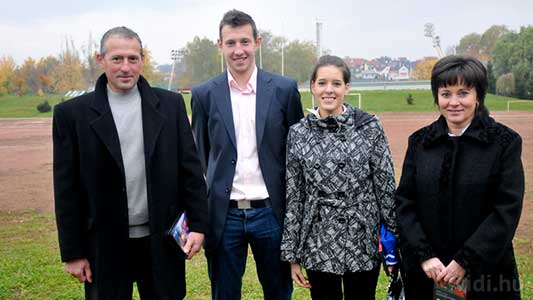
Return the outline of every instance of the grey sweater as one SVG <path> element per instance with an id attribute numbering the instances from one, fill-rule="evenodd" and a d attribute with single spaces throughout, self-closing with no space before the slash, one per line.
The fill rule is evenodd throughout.
<path id="1" fill-rule="evenodd" d="M 148 224 L 149 220 L 147 194 L 143 131 L 141 97 L 137 87 L 125 93 L 117 93 L 112 91 L 108 85 L 107 89 L 109 102 L 116 128 L 118 133 L 125 174 L 128 205 L 129 227 L 129 234 L 130 238 L 137 238 L 146 236 L 150 234 Z"/>

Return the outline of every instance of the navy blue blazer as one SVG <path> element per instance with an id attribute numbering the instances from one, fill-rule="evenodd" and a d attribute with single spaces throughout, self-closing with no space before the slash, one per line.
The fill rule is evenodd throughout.
<path id="1" fill-rule="evenodd" d="M 227 72 L 225 72 L 192 89 L 191 101 L 192 113 L 192 126 L 200 156 L 206 174 L 208 186 L 208 199 L 209 229 L 206 239 L 205 249 L 207 254 L 217 246 L 223 231 L 230 197 L 237 159 L 236 142 Z M 273 210 L 281 226 L 285 211 L 285 174 L 286 140 L 289 127 L 300 120 L 304 116 L 296 81 L 291 79 L 257 69 L 256 108 L 256 132 L 259 163 L 272 204 Z"/>

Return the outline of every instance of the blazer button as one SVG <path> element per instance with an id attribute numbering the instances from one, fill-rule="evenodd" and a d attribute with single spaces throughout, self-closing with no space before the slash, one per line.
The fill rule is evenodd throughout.
<path id="1" fill-rule="evenodd" d="M 344 224 L 346 221 L 346 219 L 341 217 L 342 218 L 338 218 L 337 220 L 340 224 Z"/>
<path id="2" fill-rule="evenodd" d="M 229 187 L 228 189 L 227 187 L 225 190 L 225 193 L 229 193 L 230 191 Z"/>
<path id="3" fill-rule="evenodd" d="M 341 170 L 342 169 L 344 168 L 346 164 L 343 162 L 342 162 L 338 164 L 338 166 Z"/>
<path id="4" fill-rule="evenodd" d="M 232 159 L 231 162 L 231 164 L 234 164 L 232 165 L 236 164 L 236 160 L 234 159 Z"/>
<path id="5" fill-rule="evenodd" d="M 315 169 L 320 169 L 321 168 L 320 164 L 316 163 L 314 166 Z"/>
<path id="6" fill-rule="evenodd" d="M 343 135 L 342 135 L 338 138 L 343 142 L 347 141 L 346 140 L 346 137 Z"/>

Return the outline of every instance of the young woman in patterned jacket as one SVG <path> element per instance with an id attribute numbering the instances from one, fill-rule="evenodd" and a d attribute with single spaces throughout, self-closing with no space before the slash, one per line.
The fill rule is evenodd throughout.
<path id="1" fill-rule="evenodd" d="M 343 60 L 338 57 L 326 55 L 320 58 L 311 75 L 311 89 L 319 107 L 290 128 L 287 144 L 287 205 L 281 249 L 282 259 L 291 263 L 292 278 L 297 285 L 311 289 L 312 300 L 343 298 L 343 285 L 345 299 L 375 299 L 375 292 L 380 266 L 380 259 L 378 251 L 378 231 L 382 223 L 391 231 L 396 232 L 394 196 L 395 185 L 391 155 L 387 140 L 378 118 L 344 103 L 344 98 L 349 92 L 350 72 Z M 308 279 L 302 274 L 301 267 L 306 269 Z"/>

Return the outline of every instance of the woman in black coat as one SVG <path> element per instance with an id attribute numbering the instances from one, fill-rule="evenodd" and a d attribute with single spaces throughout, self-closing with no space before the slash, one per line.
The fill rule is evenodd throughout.
<path id="1" fill-rule="evenodd" d="M 521 160 L 521 137 L 511 129 L 493 120 L 489 115 L 484 103 L 488 83 L 486 70 L 480 62 L 474 59 L 455 56 L 449 56 L 438 61 L 432 72 L 431 83 L 434 100 L 442 114 L 439 119 L 410 136 L 401 179 L 396 194 L 401 251 L 406 271 L 406 300 L 432 299 L 434 285 L 457 285 L 467 278 L 468 300 L 483 299 L 520 299 L 520 289 L 512 241 L 520 216 L 524 191 L 524 175 Z"/>

